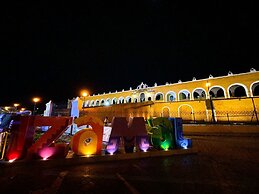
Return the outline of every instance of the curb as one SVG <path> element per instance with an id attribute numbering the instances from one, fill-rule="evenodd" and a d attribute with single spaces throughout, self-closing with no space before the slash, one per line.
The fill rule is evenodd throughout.
<path id="1" fill-rule="evenodd" d="M 101 162 L 119 161 L 123 160 L 138 159 L 156 157 L 163 157 L 177 155 L 193 154 L 197 154 L 197 150 L 193 148 L 188 148 L 190 149 L 177 149 L 165 151 L 160 150 L 160 151 L 139 152 L 129 153 L 125 153 L 127 154 L 120 153 L 113 155 L 96 155 L 88 157 L 86 156 L 81 156 L 71 157 L 63 159 L 39 160 L 32 160 L 28 161 L 24 160 L 14 161 L 16 162 L 11 163 L 7 161 L 0 161 L 0 169 L 1 167 L 4 171 L 5 170 L 22 167 L 29 167 L 27 168 L 35 167 L 39 167 L 49 168 L 54 167 L 69 166 L 74 165 L 89 164 Z"/>
<path id="2" fill-rule="evenodd" d="M 188 132 L 184 133 L 184 136 L 215 136 L 236 137 L 257 137 L 259 136 L 259 132 L 257 133 L 239 133 L 223 132 L 225 133 L 217 132 L 211 132 L 207 133 L 197 132 Z"/>

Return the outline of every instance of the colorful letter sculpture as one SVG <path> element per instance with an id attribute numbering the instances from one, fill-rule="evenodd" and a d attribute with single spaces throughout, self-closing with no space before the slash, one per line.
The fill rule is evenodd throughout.
<path id="1" fill-rule="evenodd" d="M 174 140 L 171 132 L 173 127 L 172 126 L 171 122 L 166 118 L 164 117 L 159 117 L 157 118 L 148 120 L 148 124 L 151 125 L 149 128 L 150 131 L 149 131 L 151 142 L 154 147 L 154 148 L 159 149 L 167 150 L 174 147 Z M 154 127 L 151 127 L 152 125 Z"/>
<path id="2" fill-rule="evenodd" d="M 93 129 L 89 128 L 85 128 L 75 133 L 71 140 L 70 145 L 71 148 L 73 152 L 77 155 L 89 155 L 96 154 L 97 152 L 97 142 L 98 138 L 96 134 Z"/>
<path id="3" fill-rule="evenodd" d="M 113 117 L 111 134 L 109 140 L 109 141 L 106 147 L 106 152 L 110 154 L 113 154 L 118 151 L 120 144 L 121 140 L 123 140 L 124 147 L 124 151 L 127 153 L 131 153 L 134 151 L 135 145 L 139 150 L 143 151 L 147 151 L 149 147 L 149 140 L 146 129 L 145 124 L 144 118 L 142 117 L 134 117 L 129 119 L 129 123 L 127 122 L 126 117 Z"/>
<path id="4" fill-rule="evenodd" d="M 46 146 L 41 149 L 38 151 L 38 155 L 44 160 L 48 159 L 52 159 L 65 158 L 67 156 L 69 149 L 69 148 L 68 144 L 64 143 L 56 143 L 49 146 Z"/>
<path id="5" fill-rule="evenodd" d="M 126 117 L 113 117 L 112 122 L 111 124 L 112 128 L 110 136 L 108 143 L 106 147 L 106 152 L 112 155 L 117 152 L 118 152 L 119 147 L 120 143 L 120 139 L 124 136 L 123 135 L 128 129 Z"/>
<path id="6" fill-rule="evenodd" d="M 17 115 L 14 119 L 13 124 L 11 128 L 11 133 L 6 154 L 5 156 L 9 161 L 13 161 L 18 159 L 22 159 L 25 157 L 28 159 L 38 158 L 39 151 L 44 148 L 50 146 L 55 140 L 59 138 L 66 129 L 72 122 L 72 117 L 54 117 L 32 116 L 27 116 Z M 40 126 L 51 126 L 48 131 L 45 132 L 38 140 L 34 142 L 33 139 L 36 127 Z M 52 155 L 59 152 L 53 151 Z"/>
<path id="7" fill-rule="evenodd" d="M 149 142 L 149 138 L 147 134 L 147 131 L 145 125 L 145 121 L 143 117 L 131 117 L 129 120 L 129 125 L 128 123 L 129 128 L 129 132 L 131 132 L 130 136 L 131 135 L 137 139 L 135 140 L 138 148 L 142 151 L 146 152 L 150 146 Z M 124 137 L 124 141 L 126 138 L 128 137 Z M 130 137 L 131 139 L 131 136 Z M 131 152 L 131 149 L 130 150 Z"/>
<path id="8" fill-rule="evenodd" d="M 118 151 L 120 142 L 120 137 L 110 137 L 109 141 L 106 147 L 106 152 L 110 154 L 111 155 L 112 155 L 116 152 Z"/>
<path id="9" fill-rule="evenodd" d="M 183 135 L 182 118 L 179 117 L 175 118 L 171 118 L 160 117 L 153 119 L 151 118 L 147 120 L 147 126 L 148 134 L 150 138 L 150 141 L 154 148 L 158 149 L 161 148 L 165 150 L 176 147 L 185 149 L 191 147 L 192 143 L 191 139 L 187 139 L 183 137 Z"/>
<path id="10" fill-rule="evenodd" d="M 176 145 L 178 148 L 182 148 L 184 149 L 188 148 L 192 146 L 192 142 L 191 139 L 185 138 L 183 137 L 183 133 L 182 118 L 178 117 L 174 117 L 176 118 L 169 118 L 169 119 L 171 122 L 173 126 L 173 131 L 172 131 L 174 134 Z"/>
<path id="11" fill-rule="evenodd" d="M 101 154 L 102 148 L 103 128 L 103 123 L 100 119 L 96 117 L 85 116 L 83 117 L 76 118 L 74 122 L 76 123 L 78 127 L 85 125 L 89 125 L 92 127 L 90 128 L 85 128 L 77 132 L 72 138 L 71 143 L 70 141 L 70 146 L 72 150 L 77 155 L 84 155 Z"/>

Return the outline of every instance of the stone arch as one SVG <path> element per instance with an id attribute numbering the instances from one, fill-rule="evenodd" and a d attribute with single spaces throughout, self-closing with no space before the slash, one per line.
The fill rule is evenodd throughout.
<path id="1" fill-rule="evenodd" d="M 242 97 L 246 96 L 247 98 L 248 94 L 248 90 L 247 88 L 244 84 L 238 83 L 233 83 L 235 84 L 231 84 L 228 88 L 228 97 Z"/>
<path id="2" fill-rule="evenodd" d="M 105 104 L 105 100 L 103 99 L 101 99 L 100 104 L 100 106 L 104 106 Z"/>
<path id="3" fill-rule="evenodd" d="M 192 106 L 191 106 L 188 104 L 183 104 L 179 106 L 178 109 L 178 116 L 182 118 L 182 119 L 186 121 L 190 121 L 194 120 L 193 117 L 193 110 Z"/>
<path id="4" fill-rule="evenodd" d="M 90 106 L 95 106 L 95 101 L 93 99 L 90 104 Z"/>
<path id="5" fill-rule="evenodd" d="M 164 99 L 164 94 L 161 92 L 159 92 L 155 94 L 155 100 L 158 101 L 163 101 Z"/>
<path id="6" fill-rule="evenodd" d="M 128 96 L 125 98 L 126 102 L 127 103 L 131 103 L 132 99 L 130 96 Z"/>
<path id="7" fill-rule="evenodd" d="M 140 102 L 144 102 L 145 100 L 145 93 L 142 92 L 142 94 L 141 92 L 139 96 Z"/>
<path id="8" fill-rule="evenodd" d="M 83 107 L 89 107 L 89 102 L 90 104 L 89 100 L 83 102 Z"/>
<path id="9" fill-rule="evenodd" d="M 206 97 L 206 92 L 204 88 L 195 88 L 192 93 L 192 96 L 193 100 L 201 99 L 205 99 Z"/>
<path id="10" fill-rule="evenodd" d="M 111 99 L 109 98 L 107 98 L 105 102 L 105 106 L 109 106 L 111 103 Z"/>
<path id="11" fill-rule="evenodd" d="M 166 101 L 169 102 L 176 101 L 176 93 L 173 91 L 168 91 L 166 94 Z"/>
<path id="12" fill-rule="evenodd" d="M 113 98 L 111 103 L 113 104 L 117 104 L 117 98 L 115 97 Z"/>
<path id="13" fill-rule="evenodd" d="M 185 89 L 182 89 L 184 90 L 179 91 L 178 95 L 178 99 L 181 100 L 190 100 L 190 94 L 189 90 Z"/>
<path id="14" fill-rule="evenodd" d="M 121 96 L 118 100 L 118 104 L 123 104 L 124 102 L 124 97 Z"/>
<path id="15" fill-rule="evenodd" d="M 100 104 L 99 100 L 97 99 L 95 102 L 95 106 L 99 106 Z"/>
<path id="16" fill-rule="evenodd" d="M 209 90 L 209 94 L 210 94 L 212 98 L 226 98 L 226 92 L 224 87 L 217 85 L 212 86 Z"/>
<path id="17" fill-rule="evenodd" d="M 170 108 L 167 106 L 166 106 L 162 108 L 162 117 L 168 117 L 166 118 L 170 117 Z"/>
<path id="18" fill-rule="evenodd" d="M 259 96 L 259 81 L 257 81 L 253 82 L 250 86 L 250 93 L 252 97 L 255 96 Z"/>

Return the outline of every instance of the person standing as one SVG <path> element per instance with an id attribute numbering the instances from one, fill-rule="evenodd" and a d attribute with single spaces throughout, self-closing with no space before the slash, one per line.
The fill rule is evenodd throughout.
<path id="1" fill-rule="evenodd" d="M 104 126 L 108 126 L 109 121 L 107 115 L 104 120 Z"/>

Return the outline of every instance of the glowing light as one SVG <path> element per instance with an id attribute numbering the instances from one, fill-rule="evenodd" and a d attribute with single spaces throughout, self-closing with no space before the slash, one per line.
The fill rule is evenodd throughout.
<path id="1" fill-rule="evenodd" d="M 33 115 L 35 115 L 38 109 L 36 106 L 37 102 L 39 102 L 41 99 L 39 97 L 35 97 L 31 100 L 34 102 Z"/>
<path id="2" fill-rule="evenodd" d="M 44 160 L 48 159 L 50 157 L 54 154 L 55 150 L 55 147 L 46 147 L 42 148 L 39 152 L 39 156 Z"/>
<path id="3" fill-rule="evenodd" d="M 187 140 L 183 140 L 180 144 L 180 145 L 183 149 L 187 149 L 188 145 L 188 141 Z"/>
<path id="4" fill-rule="evenodd" d="M 82 91 L 80 92 L 82 97 L 84 97 L 84 99 L 87 95 L 88 97 L 89 92 L 87 90 L 83 89 L 84 90 L 80 90 Z"/>
<path id="5" fill-rule="evenodd" d="M 97 151 L 97 136 L 93 129 L 89 128 L 84 128 L 76 133 L 72 138 L 70 144 L 71 142 L 71 146 L 72 150 L 75 154 L 84 156 L 91 155 L 95 154 Z"/>
<path id="6" fill-rule="evenodd" d="M 166 151 L 168 150 L 170 146 L 170 142 L 165 140 L 165 141 L 160 144 L 160 147 Z"/>
<path id="7" fill-rule="evenodd" d="M 149 142 L 148 137 L 137 137 L 137 138 L 139 142 L 139 147 L 142 151 L 146 152 L 150 146 Z"/>
<path id="8" fill-rule="evenodd" d="M 11 162 L 12 162 L 20 157 L 21 153 L 15 152 L 13 152 L 7 155 L 7 157 L 8 161 Z"/>
<path id="9" fill-rule="evenodd" d="M 106 147 L 106 151 L 110 154 L 112 155 L 118 150 L 119 138 L 114 138 L 110 139 L 110 140 Z"/>
<path id="10" fill-rule="evenodd" d="M 14 103 L 14 107 L 17 107 L 21 105 L 17 103 Z"/>
<path id="11" fill-rule="evenodd" d="M 21 108 L 20 111 L 21 112 L 25 111 L 25 108 Z"/>
<path id="12" fill-rule="evenodd" d="M 11 159 L 10 161 L 9 159 L 9 163 L 11 163 L 15 161 L 15 159 Z"/>
<path id="13" fill-rule="evenodd" d="M 40 98 L 38 97 L 34 97 L 33 99 L 33 103 L 34 102 L 36 103 L 40 101 Z"/>

